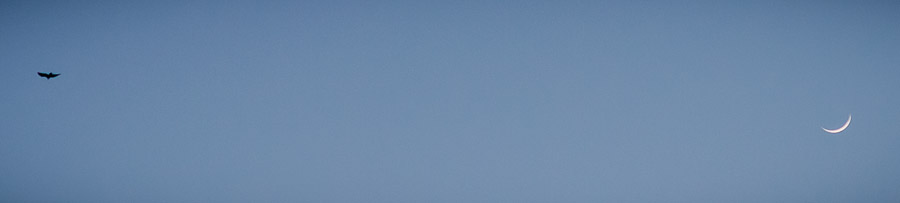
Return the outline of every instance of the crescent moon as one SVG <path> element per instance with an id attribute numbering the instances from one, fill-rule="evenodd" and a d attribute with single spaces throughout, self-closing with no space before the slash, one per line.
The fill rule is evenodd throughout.
<path id="1" fill-rule="evenodd" d="M 827 129 L 823 127 L 822 129 L 827 132 L 832 134 L 839 133 L 846 129 L 849 125 L 851 121 L 852 117 L 852 115 L 850 115 L 849 114 L 848 119 L 845 124 L 841 127 L 837 129 L 831 130 Z"/>

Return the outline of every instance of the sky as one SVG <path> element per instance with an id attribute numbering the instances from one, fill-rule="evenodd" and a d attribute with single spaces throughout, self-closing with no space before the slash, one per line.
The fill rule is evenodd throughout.
<path id="1" fill-rule="evenodd" d="M 895 202 L 900 199 L 900 137 L 894 129 L 900 121 L 900 3 L 887 1 L 336 1 L 0 1 L 0 199 L 4 202 Z M 838 129 L 852 113 L 853 121 L 844 132 L 829 135 L 821 128 Z M 36 71 L 62 74 L 50 80 L 37 76 Z"/>

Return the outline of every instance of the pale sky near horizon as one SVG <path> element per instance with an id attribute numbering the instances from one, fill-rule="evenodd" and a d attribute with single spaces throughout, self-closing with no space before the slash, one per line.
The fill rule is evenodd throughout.
<path id="1" fill-rule="evenodd" d="M 896 202 L 900 197 L 900 134 L 893 130 L 900 122 L 900 3 L 889 1 L 750 1 L 633 2 L 629 1 L 140 1 L 2 1 L 0 11 L 0 201 L 7 202 Z M 842 134 L 828 134 L 820 128 L 839 128 L 851 113 L 854 120 Z M 50 80 L 37 76 L 36 71 L 63 74 Z"/>

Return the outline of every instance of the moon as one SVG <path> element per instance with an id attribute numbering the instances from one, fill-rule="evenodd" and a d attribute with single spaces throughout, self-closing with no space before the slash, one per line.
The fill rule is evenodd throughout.
<path id="1" fill-rule="evenodd" d="M 845 124 L 841 127 L 837 129 L 831 130 L 827 129 L 823 127 L 822 129 L 827 132 L 830 133 L 834 134 L 839 133 L 846 129 L 849 125 L 851 121 L 852 117 L 852 115 L 850 115 L 849 114 L 848 119 Z"/>

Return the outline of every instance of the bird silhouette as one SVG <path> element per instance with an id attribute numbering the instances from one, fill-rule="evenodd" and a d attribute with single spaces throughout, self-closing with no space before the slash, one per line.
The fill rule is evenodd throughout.
<path id="1" fill-rule="evenodd" d="M 46 73 L 38 72 L 38 74 L 40 77 L 44 77 L 48 79 L 56 77 L 60 75 L 61 74 L 55 74 L 51 72 L 50 73 Z"/>

